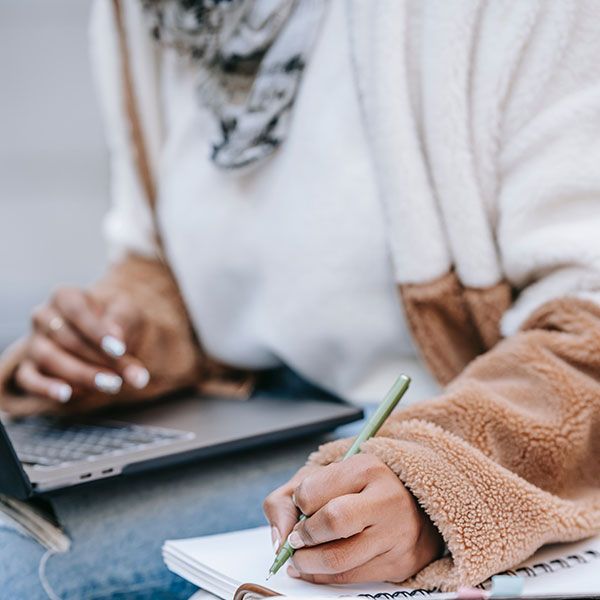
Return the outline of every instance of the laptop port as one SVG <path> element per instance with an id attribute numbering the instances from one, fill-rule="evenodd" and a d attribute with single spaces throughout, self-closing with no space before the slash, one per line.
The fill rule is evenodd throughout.
<path id="1" fill-rule="evenodd" d="M 114 469 L 112 468 L 108 468 L 101 471 L 101 473 L 105 475 L 108 474 L 110 474 L 114 472 Z"/>
<path id="2" fill-rule="evenodd" d="M 86 479 L 91 478 L 92 474 L 93 473 L 87 473 L 80 476 L 81 481 L 82 480 Z"/>

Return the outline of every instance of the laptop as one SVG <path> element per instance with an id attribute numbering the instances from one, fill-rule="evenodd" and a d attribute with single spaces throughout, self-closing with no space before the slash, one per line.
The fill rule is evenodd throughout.
<path id="1" fill-rule="evenodd" d="M 53 490 L 184 462 L 328 431 L 363 417 L 362 409 L 334 400 L 263 397 L 247 400 L 186 395 L 131 409 L 123 410 L 94 419 L 64 420 L 41 417 L 13 421 L 0 415 L 0 493 L 20 499 L 24 499 Z"/>

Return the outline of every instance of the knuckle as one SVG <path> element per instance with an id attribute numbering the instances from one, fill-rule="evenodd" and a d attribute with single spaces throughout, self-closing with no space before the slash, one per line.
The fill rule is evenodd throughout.
<path id="1" fill-rule="evenodd" d="M 341 527 L 347 518 L 347 512 L 343 504 L 336 499 L 332 499 L 322 510 L 323 512 L 322 516 L 324 525 L 328 531 L 334 534 L 341 529 Z"/>
<path id="2" fill-rule="evenodd" d="M 27 378 L 27 368 L 25 364 L 21 363 L 17 368 L 15 372 L 14 379 L 15 383 L 21 388 L 25 387 L 26 382 Z"/>
<path id="3" fill-rule="evenodd" d="M 289 520 L 293 523 L 297 518 L 297 511 L 290 499 L 290 494 L 285 492 L 280 488 L 267 496 L 262 505 L 264 513 L 270 523 L 281 525 Z"/>
<path id="4" fill-rule="evenodd" d="M 263 502 L 262 507 L 263 511 L 267 517 L 272 513 L 276 503 L 275 491 L 267 496 Z"/>
<path id="5" fill-rule="evenodd" d="M 84 314 L 84 307 L 81 301 L 77 297 L 73 297 L 65 303 L 64 308 L 69 317 L 76 321 L 80 319 Z"/>
<path id="6" fill-rule="evenodd" d="M 346 558 L 345 553 L 338 548 L 327 548 L 322 550 L 322 561 L 323 565 L 327 570 L 328 572 L 337 573 L 343 571 L 346 563 Z"/>
<path id="7" fill-rule="evenodd" d="M 67 286 L 59 286 L 52 292 L 51 296 L 51 300 L 56 303 L 60 303 L 69 298 L 74 292 L 74 288 Z"/>
<path id="8" fill-rule="evenodd" d="M 79 289 L 71 287 L 61 287 L 55 292 L 54 296 L 55 304 L 68 314 L 71 316 L 76 317 L 80 315 L 84 305 L 82 293 Z"/>
<path id="9" fill-rule="evenodd" d="M 134 302 L 129 298 L 123 295 L 114 298 L 106 308 L 106 315 L 117 324 L 128 329 L 134 330 L 138 328 L 142 325 L 144 318 L 144 314 Z"/>
<path id="10" fill-rule="evenodd" d="M 45 316 L 47 309 L 46 305 L 39 305 L 32 310 L 31 320 L 34 326 L 39 327 L 43 325 L 43 320 Z"/>
<path id="11" fill-rule="evenodd" d="M 303 523 L 298 529 L 299 532 L 304 542 L 308 546 L 316 546 L 318 543 L 318 536 L 316 536 L 311 522 L 308 520 Z"/>
<path id="12" fill-rule="evenodd" d="M 309 506 L 308 486 L 305 479 L 294 489 L 292 497 L 294 504 L 305 514 L 306 514 L 305 510 L 307 510 Z"/>
<path id="13" fill-rule="evenodd" d="M 317 578 L 312 574 L 307 573 L 303 572 L 300 568 L 301 576 L 301 578 L 305 581 L 312 583 L 318 583 Z"/>
<path id="14" fill-rule="evenodd" d="M 359 454 L 360 460 L 360 468 L 365 472 L 367 476 L 376 476 L 380 474 L 385 466 L 383 462 L 377 457 L 373 455 L 367 454 Z"/>
<path id="15" fill-rule="evenodd" d="M 342 572 L 338 573 L 336 573 L 332 574 L 331 579 L 331 583 L 335 585 L 340 585 L 345 584 L 350 582 L 349 574 Z"/>
<path id="16" fill-rule="evenodd" d="M 60 301 L 62 296 L 63 290 L 63 288 L 55 288 L 51 293 L 49 297 L 50 303 L 53 304 L 58 304 Z"/>
<path id="17" fill-rule="evenodd" d="M 324 527 L 329 531 L 333 531 L 336 525 L 336 518 L 335 509 L 328 505 L 322 509 L 322 519 Z"/>

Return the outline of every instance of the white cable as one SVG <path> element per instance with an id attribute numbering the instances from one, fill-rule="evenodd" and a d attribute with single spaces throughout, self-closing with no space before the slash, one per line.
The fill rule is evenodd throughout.
<path id="1" fill-rule="evenodd" d="M 45 592 L 50 600 L 61 600 L 61 598 L 55 593 L 50 584 L 48 580 L 45 572 L 47 563 L 50 558 L 51 557 L 56 554 L 55 550 L 49 549 L 45 553 L 42 557 L 39 564 L 38 570 L 38 574 L 40 582 Z"/>

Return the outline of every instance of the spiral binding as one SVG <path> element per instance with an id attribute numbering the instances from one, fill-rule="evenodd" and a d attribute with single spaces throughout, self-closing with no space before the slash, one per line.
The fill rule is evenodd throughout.
<path id="1" fill-rule="evenodd" d="M 567 569 L 570 569 L 579 564 L 585 564 L 600 559 L 600 551 L 591 549 L 578 554 L 574 554 L 544 562 L 536 563 L 530 566 L 525 566 L 512 570 L 507 570 L 497 575 L 505 575 L 532 578 L 549 573 L 553 573 Z M 357 596 L 371 600 L 395 600 L 399 598 L 406 598 L 425 597 L 440 591 L 439 589 L 417 589 L 408 591 L 385 592 L 374 594 L 360 594 Z M 491 578 L 475 587 L 482 589 L 488 589 L 491 583 Z"/>
<path id="2" fill-rule="evenodd" d="M 586 564 L 596 559 L 600 559 L 600 551 L 591 549 L 578 554 L 572 554 L 562 558 L 558 558 L 547 562 L 536 563 L 531 566 L 525 566 L 512 570 L 508 570 L 498 574 L 500 575 L 506 575 L 526 577 L 530 578 L 549 573 L 552 573 L 566 569 L 569 569 L 578 564 Z"/>
<path id="3" fill-rule="evenodd" d="M 439 592 L 441 590 L 437 589 L 416 589 L 412 590 L 391 592 L 392 593 L 383 592 L 375 594 L 358 594 L 359 597 L 363 598 L 367 598 L 370 600 L 394 600 L 400 598 L 412 598 L 431 595 L 431 594 Z"/>

